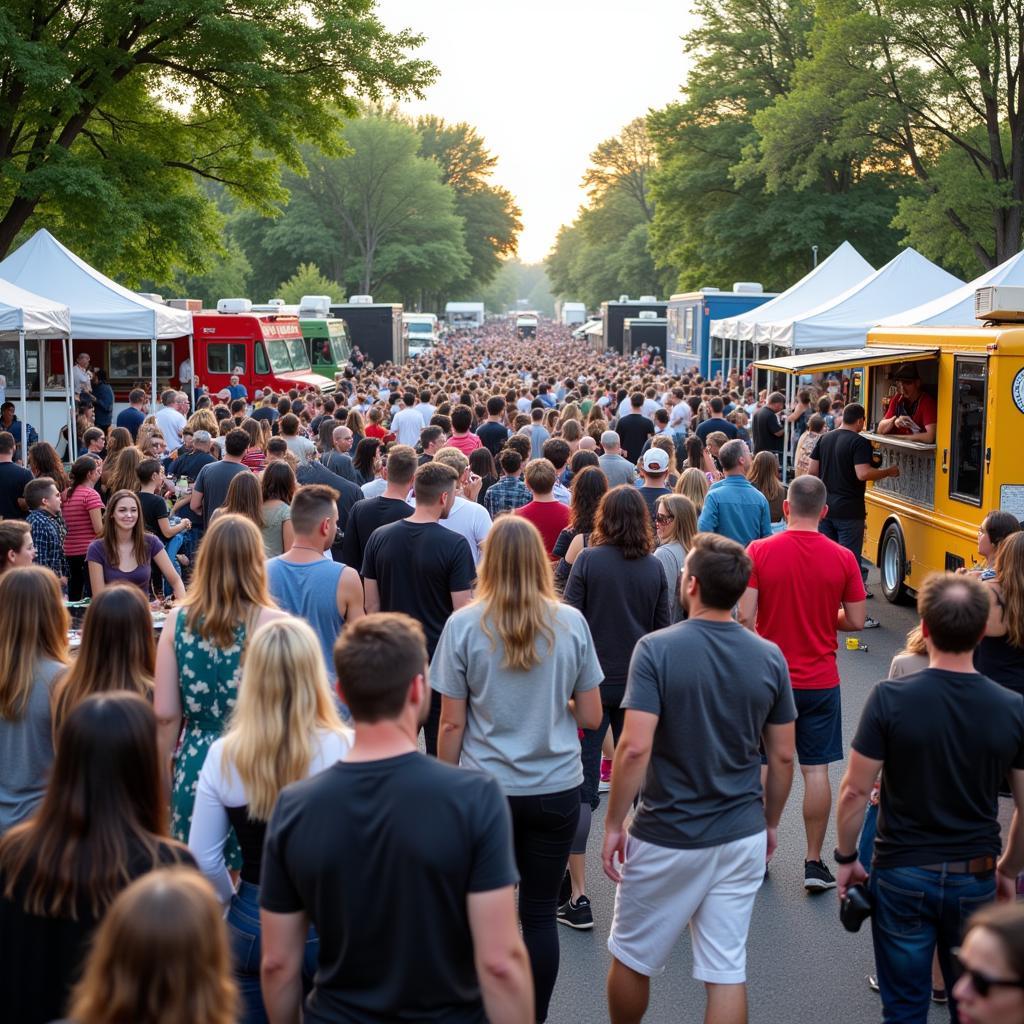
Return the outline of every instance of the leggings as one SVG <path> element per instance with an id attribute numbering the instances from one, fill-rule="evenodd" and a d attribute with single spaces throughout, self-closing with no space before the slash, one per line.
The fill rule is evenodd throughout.
<path id="1" fill-rule="evenodd" d="M 536 1022 L 545 1022 L 559 967 L 559 945 L 556 917 L 559 890 L 565 871 L 581 808 L 579 787 L 553 794 L 508 797 L 512 817 L 514 849 L 519 876 L 518 910 L 534 980 Z"/>
<path id="2" fill-rule="evenodd" d="M 86 555 L 66 555 L 69 570 L 68 577 L 68 601 L 79 601 L 91 594 L 88 578 L 88 573 Z"/>

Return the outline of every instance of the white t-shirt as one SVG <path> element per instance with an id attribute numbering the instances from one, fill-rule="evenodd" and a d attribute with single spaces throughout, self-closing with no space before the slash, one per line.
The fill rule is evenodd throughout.
<path id="1" fill-rule="evenodd" d="M 439 520 L 440 525 L 461 535 L 466 539 L 472 553 L 475 565 L 478 565 L 482 552 L 482 546 L 492 526 L 491 517 L 485 508 L 477 502 L 470 502 L 464 497 L 456 495 L 447 518 Z"/>
<path id="2" fill-rule="evenodd" d="M 188 845 L 202 872 L 212 884 L 223 904 L 227 904 L 235 892 L 224 858 L 224 846 L 231 829 L 227 808 L 245 806 L 248 802 L 243 785 L 232 765 L 223 766 L 223 741 L 221 737 L 212 744 L 203 765 L 198 782 Z M 322 729 L 317 732 L 315 749 L 307 777 L 317 774 L 346 756 L 352 745 L 352 734 L 347 730 L 340 734 Z"/>
<path id="3" fill-rule="evenodd" d="M 679 401 L 670 411 L 669 426 L 670 430 L 682 432 L 684 430 L 688 429 L 693 414 L 690 405 L 685 401 Z"/>
<path id="4" fill-rule="evenodd" d="M 426 424 L 420 412 L 414 407 L 407 407 L 400 410 L 391 421 L 391 430 L 395 433 L 399 444 L 415 447 L 420 438 L 420 432 Z"/>
<path id="5" fill-rule="evenodd" d="M 91 391 L 91 377 L 89 371 L 83 368 L 76 363 L 72 368 L 72 372 L 74 392 L 77 395 L 84 391 Z"/>
<path id="6" fill-rule="evenodd" d="M 156 422 L 162 431 L 169 452 L 181 447 L 182 441 L 181 433 L 187 422 L 186 418 L 174 406 L 163 406 L 155 415 Z"/>

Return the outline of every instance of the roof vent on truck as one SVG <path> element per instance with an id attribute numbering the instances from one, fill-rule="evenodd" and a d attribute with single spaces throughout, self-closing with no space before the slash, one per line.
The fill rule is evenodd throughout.
<path id="1" fill-rule="evenodd" d="M 737 294 L 763 294 L 763 285 L 759 282 L 734 282 L 732 291 Z"/>
<path id="2" fill-rule="evenodd" d="M 984 286 L 975 290 L 975 319 L 993 322 L 1024 322 L 1024 286 Z"/>
<path id="3" fill-rule="evenodd" d="M 372 295 L 353 295 L 349 297 L 349 304 L 373 304 L 373 299 Z"/>
<path id="4" fill-rule="evenodd" d="M 332 298 L 328 295 L 305 295 L 300 298 L 299 306 L 300 314 L 315 314 L 323 316 L 328 316 L 332 302 Z"/>
<path id="5" fill-rule="evenodd" d="M 244 298 L 224 298 L 217 301 L 217 312 L 230 314 L 247 313 L 251 312 L 252 306 L 251 300 Z"/>
<path id="6" fill-rule="evenodd" d="M 638 301 L 645 303 L 654 303 L 658 302 L 657 296 L 652 295 L 641 295 Z"/>

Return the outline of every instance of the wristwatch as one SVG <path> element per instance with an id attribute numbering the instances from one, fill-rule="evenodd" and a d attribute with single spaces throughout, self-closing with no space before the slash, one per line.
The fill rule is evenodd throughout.
<path id="1" fill-rule="evenodd" d="M 841 866 L 853 864 L 857 861 L 859 856 L 856 851 L 847 855 L 842 854 L 837 846 L 833 853 L 833 858 L 836 864 Z"/>

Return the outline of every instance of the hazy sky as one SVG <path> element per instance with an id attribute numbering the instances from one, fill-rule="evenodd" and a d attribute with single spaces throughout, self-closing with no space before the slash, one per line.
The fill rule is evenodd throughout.
<path id="1" fill-rule="evenodd" d="M 466 121 L 475 125 L 499 160 L 494 179 L 515 194 L 522 211 L 521 258 L 529 263 L 545 257 L 561 224 L 571 222 L 586 196 L 579 185 L 593 147 L 636 117 L 675 98 L 686 71 L 680 38 L 692 23 L 685 0 L 401 0 L 377 0 L 379 16 L 389 29 L 409 27 L 428 36 L 420 53 L 439 67 L 440 77 L 423 101 L 404 105 L 412 113 L 432 113 L 451 121 Z"/>

